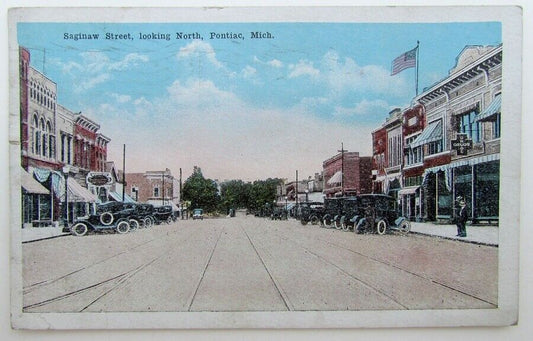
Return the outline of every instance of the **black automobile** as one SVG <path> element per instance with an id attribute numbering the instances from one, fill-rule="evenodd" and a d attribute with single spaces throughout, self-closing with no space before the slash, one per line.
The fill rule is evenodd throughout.
<path id="1" fill-rule="evenodd" d="M 410 223 L 408 219 L 400 215 L 396 199 L 387 195 L 375 194 L 368 194 L 366 195 L 360 195 L 357 197 L 359 201 L 359 211 L 362 218 L 359 219 L 356 225 L 355 231 L 358 233 L 371 232 L 371 233 L 376 232 L 381 235 L 390 230 L 396 230 L 404 234 L 408 233 L 410 230 Z"/>
<path id="2" fill-rule="evenodd" d="M 108 231 L 114 231 L 121 234 L 129 232 L 132 225 L 136 224 L 131 220 L 135 209 L 133 205 L 120 202 L 108 202 L 97 206 L 95 214 L 80 218 L 75 221 L 70 228 L 70 232 L 74 235 L 79 236 L 84 236 L 90 231 L 97 231 L 101 232 Z"/>
<path id="3" fill-rule="evenodd" d="M 319 224 L 322 220 L 324 209 L 324 204 L 320 202 L 307 202 L 300 204 L 299 208 L 298 217 L 300 220 L 301 224 L 305 225 L 309 223 L 315 225 Z"/>
<path id="4" fill-rule="evenodd" d="M 335 197 L 333 198 L 326 198 L 324 202 L 324 213 L 322 217 L 322 222 L 324 227 L 329 228 L 335 227 L 339 229 L 340 227 L 340 222 L 338 222 L 340 218 L 342 210 L 342 203 L 345 197 Z"/>
<path id="5" fill-rule="evenodd" d="M 271 216 L 271 220 L 287 220 L 288 218 L 288 213 L 286 209 L 281 207 L 274 207 L 272 210 Z"/>
<path id="6" fill-rule="evenodd" d="M 168 205 L 164 205 L 162 206 L 154 207 L 153 215 L 156 224 L 159 224 L 163 222 L 170 224 L 172 222 L 172 218 L 173 214 L 172 206 Z"/>
<path id="7" fill-rule="evenodd" d="M 340 226 L 344 231 L 348 231 L 354 228 L 358 221 L 362 217 L 360 205 L 360 199 L 355 196 L 350 196 L 352 197 L 347 197 L 342 201 L 340 217 L 338 220 L 338 224 L 340 224 Z"/>

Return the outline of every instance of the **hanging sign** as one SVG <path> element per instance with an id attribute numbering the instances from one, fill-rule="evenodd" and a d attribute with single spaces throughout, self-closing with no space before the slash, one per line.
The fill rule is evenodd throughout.
<path id="1" fill-rule="evenodd" d="M 451 148 L 457 152 L 457 155 L 467 155 L 468 151 L 468 150 L 472 149 L 473 144 L 471 139 L 468 139 L 468 138 L 467 134 L 457 134 L 457 135 L 456 139 L 451 141 Z"/>

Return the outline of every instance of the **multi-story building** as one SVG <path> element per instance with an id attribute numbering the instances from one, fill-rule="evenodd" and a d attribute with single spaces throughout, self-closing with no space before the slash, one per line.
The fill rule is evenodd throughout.
<path id="1" fill-rule="evenodd" d="M 402 111 L 399 109 L 395 109 L 388 113 L 387 119 L 379 128 L 372 132 L 373 145 L 372 170 L 372 181 L 373 179 L 372 190 L 375 193 L 386 193 L 393 196 L 397 196 L 397 192 L 401 189 L 402 164 L 403 152 Z"/>
<path id="2" fill-rule="evenodd" d="M 371 193 L 372 189 L 372 180 L 371 176 L 372 162 L 372 157 L 361 157 L 358 152 L 342 152 L 341 152 L 323 162 L 324 193 L 326 197 L 330 197 L 346 195 L 354 195 L 366 193 Z"/>
<path id="3" fill-rule="evenodd" d="M 402 189 L 398 191 L 402 214 L 412 220 L 417 220 L 421 219 L 422 213 L 422 193 L 420 188 L 424 171 L 423 155 L 422 146 L 418 143 L 414 143 L 422 133 L 426 125 L 425 108 L 419 104 L 405 110 L 403 114 L 402 134 L 404 147 L 402 173 L 403 183 Z"/>
<path id="4" fill-rule="evenodd" d="M 23 205 L 22 226 L 36 226 L 47 225 L 63 220 L 71 221 L 78 215 L 85 215 L 90 208 L 89 204 L 98 201 L 97 194 L 87 190 L 87 175 L 91 172 L 100 172 L 104 170 L 107 156 L 107 145 L 111 140 L 98 132 L 100 126 L 80 113 L 76 114 L 57 103 L 57 84 L 41 72 L 30 66 L 31 55 L 28 49 L 21 47 L 19 51 L 20 120 L 21 162 L 24 181 L 22 185 Z"/>
<path id="5" fill-rule="evenodd" d="M 411 147 L 422 145 L 424 164 L 423 182 L 426 208 L 424 218 L 429 220 L 448 219 L 454 215 L 454 204 L 459 196 L 467 201 L 471 217 L 474 222 L 497 220 L 499 215 L 499 166 L 502 68 L 502 45 L 498 46 L 468 46 L 459 54 L 456 64 L 447 77 L 425 90 L 414 100 L 425 106 L 427 126 Z"/>

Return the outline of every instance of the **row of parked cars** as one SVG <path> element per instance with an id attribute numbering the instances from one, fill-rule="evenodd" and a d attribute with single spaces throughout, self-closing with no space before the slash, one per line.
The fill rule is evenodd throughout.
<path id="1" fill-rule="evenodd" d="M 169 223 L 178 218 L 170 205 L 154 207 L 152 204 L 136 203 L 112 202 L 108 202 L 97 205 L 95 213 L 85 217 L 81 217 L 74 221 L 67 231 L 77 236 L 83 236 L 92 231 L 97 232 L 116 232 L 122 234 L 141 228 L 147 228 L 151 227 L 155 224 L 159 224 L 164 222 Z"/>
<path id="2" fill-rule="evenodd" d="M 296 218 L 300 220 L 303 225 L 310 223 L 315 225 L 319 224 L 324 227 L 337 229 L 347 231 L 351 230 L 357 233 L 371 233 L 384 234 L 388 231 L 395 230 L 405 234 L 410 231 L 410 223 L 408 219 L 400 215 L 396 200 L 392 197 L 386 195 L 376 194 L 362 194 L 364 195 L 330 198 L 326 198 L 324 203 L 316 202 L 301 203 L 295 215 Z"/>

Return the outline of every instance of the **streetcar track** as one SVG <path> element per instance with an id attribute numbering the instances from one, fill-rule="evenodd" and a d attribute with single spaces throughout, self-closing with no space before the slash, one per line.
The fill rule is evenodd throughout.
<path id="1" fill-rule="evenodd" d="M 275 287 L 284 304 L 288 311 L 295 310 L 293 305 L 290 302 L 288 298 L 282 289 L 281 285 L 276 280 L 271 272 L 268 268 L 263 258 L 262 258 L 255 245 L 248 234 L 242 226 L 240 226 L 241 229 L 248 239 L 254 250 L 264 267 Z"/>
<path id="2" fill-rule="evenodd" d="M 187 311 L 191 311 L 192 305 L 193 304 L 201 284 L 203 280 L 214 253 L 215 250 L 221 237 L 223 232 L 225 231 L 225 227 L 224 226 L 219 234 L 214 246 L 213 247 L 211 251 L 207 261 L 204 267 L 202 274 L 200 278 L 193 294 L 190 298 L 188 302 L 189 302 L 187 306 Z"/>
<path id="3" fill-rule="evenodd" d="M 445 283 L 443 283 L 428 276 L 421 275 L 410 270 L 394 264 L 390 262 L 379 259 L 353 250 L 349 248 L 319 237 L 317 239 L 326 243 L 330 245 L 338 247 L 367 259 L 386 265 L 430 282 L 456 292 L 475 299 L 488 304 L 492 306 L 497 307 L 498 305 L 494 303 L 482 298 L 459 289 L 453 287 Z M 313 254 L 323 259 L 338 268 L 335 264 L 331 263 L 321 256 L 317 255 L 312 251 L 303 246 L 297 242 L 283 235 L 276 233 L 279 237 L 283 239 L 291 242 Z M 363 283 L 365 283 L 364 281 L 357 279 Z M 397 303 L 402 305 L 401 303 L 397 302 Z"/>
<path id="4" fill-rule="evenodd" d="M 143 269 L 157 260 L 166 255 L 169 248 L 165 248 L 165 250 L 159 254 L 156 258 L 144 263 L 137 267 L 121 274 L 101 281 L 83 288 L 79 289 L 39 302 L 28 305 L 23 307 L 23 310 L 39 307 L 74 296 L 88 290 L 96 288 L 104 284 L 114 280 L 119 280 L 119 283 L 93 301 L 82 309 L 82 311 L 86 309 L 100 299 L 115 289 L 121 284 L 126 282 L 130 278 L 139 271 Z M 161 239 L 168 236 L 168 233 L 159 238 L 155 238 L 149 241 L 137 245 L 105 259 L 108 260 L 123 254 L 126 252 L 131 251 L 143 245 L 145 245 L 155 240 Z M 88 266 L 77 270 L 69 274 L 70 275 L 77 273 L 83 270 L 88 269 L 97 264 L 95 263 Z M 181 243 L 184 243 L 191 239 L 195 234 L 194 233 L 187 236 Z M 51 284 L 59 280 L 59 278 L 40 286 L 41 287 Z M 63 278 L 68 277 L 68 274 L 60 277 Z M 198 234 L 199 230 L 195 230 L 196 234 Z M 173 243 L 171 249 L 176 246 Z M 105 260 L 97 262 L 102 263 Z M 178 231 L 172 231 L 175 233 Z"/>
<path id="5" fill-rule="evenodd" d="M 276 233 L 277 236 L 284 240 L 292 243 L 306 251 L 310 254 L 314 256 L 323 262 L 332 266 L 338 270 L 345 275 L 359 282 L 369 289 L 378 293 L 386 297 L 400 306 L 408 310 L 409 308 L 388 294 L 381 290 L 375 287 L 363 280 L 351 274 L 330 261 L 316 253 L 312 251 L 308 248 L 280 234 Z"/>

